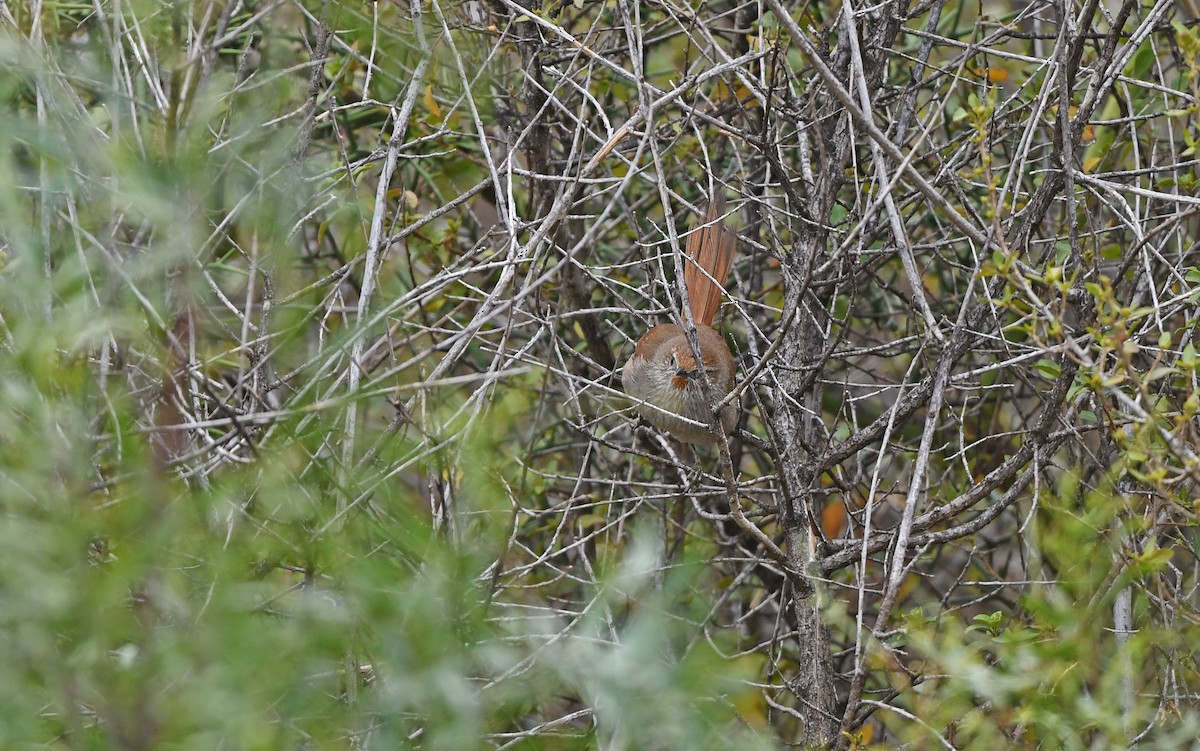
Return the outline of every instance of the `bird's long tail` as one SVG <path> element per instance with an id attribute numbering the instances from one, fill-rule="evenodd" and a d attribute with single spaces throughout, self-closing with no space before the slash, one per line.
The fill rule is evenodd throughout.
<path id="1" fill-rule="evenodd" d="M 684 278 L 693 319 L 696 323 L 711 325 L 720 304 L 725 284 L 731 268 L 737 241 L 736 233 L 724 226 L 725 200 L 718 194 L 709 204 L 701 226 L 693 229 L 686 242 L 686 263 Z"/>

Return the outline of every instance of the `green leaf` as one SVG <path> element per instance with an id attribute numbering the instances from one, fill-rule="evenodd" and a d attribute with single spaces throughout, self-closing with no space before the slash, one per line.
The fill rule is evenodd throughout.
<path id="1" fill-rule="evenodd" d="M 1171 367 L 1160 366 L 1155 368 L 1148 374 L 1144 380 L 1145 383 L 1149 383 L 1167 376 L 1175 374 L 1180 372 L 1178 368 Z"/>
<path id="2" fill-rule="evenodd" d="M 1184 346 L 1178 362 L 1180 366 L 1189 369 L 1194 369 L 1197 361 L 1197 352 L 1195 346 L 1190 342 Z"/>
<path id="3" fill-rule="evenodd" d="M 1061 365 L 1056 361 L 1048 358 L 1044 358 L 1033 364 L 1033 369 L 1048 379 L 1052 380 L 1058 377 L 1061 373 Z"/>
<path id="4" fill-rule="evenodd" d="M 1152 544 L 1141 553 L 1133 557 L 1133 560 L 1139 570 L 1143 573 L 1150 573 L 1156 571 L 1162 570 L 1173 557 L 1173 550 L 1169 549 L 1160 549 Z"/>
<path id="5" fill-rule="evenodd" d="M 995 635 L 999 632 L 1000 626 L 1004 619 L 1004 615 L 1003 611 L 995 611 L 989 614 L 978 614 L 973 617 L 974 624 L 966 628 L 967 633 L 974 632 L 982 632 Z"/>

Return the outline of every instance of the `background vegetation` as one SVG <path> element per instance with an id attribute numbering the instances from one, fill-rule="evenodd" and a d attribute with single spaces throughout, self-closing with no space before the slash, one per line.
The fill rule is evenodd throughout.
<path id="1" fill-rule="evenodd" d="M 969 4 L 946 0 L 857 3 L 489 0 L 337 3 L 294 0 L 0 1 L 0 747 L 96 749 L 589 748 L 1181 748 L 1200 734 L 1197 381 L 1200 38 L 1189 3 L 1136 0 Z M 697 206 L 716 191 L 728 197 L 740 248 L 721 325 L 740 361 L 741 432 L 720 449 L 684 448 L 636 420 L 614 374 L 646 327 L 677 315 L 677 247 Z"/>

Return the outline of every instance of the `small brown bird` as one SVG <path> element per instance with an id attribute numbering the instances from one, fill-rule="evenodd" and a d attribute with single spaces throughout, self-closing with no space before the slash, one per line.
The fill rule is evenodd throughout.
<path id="1" fill-rule="evenodd" d="M 636 408 L 649 423 L 667 431 L 684 443 L 714 444 L 717 436 L 712 427 L 714 404 L 705 398 L 701 371 L 683 328 L 675 324 L 661 324 L 654 327 L 637 341 L 634 353 L 623 368 L 622 383 L 627 394 L 640 402 Z M 736 248 L 736 234 L 723 226 L 724 200 L 718 197 L 709 204 L 701 227 L 687 237 L 684 280 L 704 371 L 712 388 L 712 395 L 719 401 L 734 389 L 735 361 L 723 337 L 710 326 L 719 307 Z M 737 423 L 737 405 L 731 402 L 720 409 L 720 420 L 726 432 L 731 431 Z"/>

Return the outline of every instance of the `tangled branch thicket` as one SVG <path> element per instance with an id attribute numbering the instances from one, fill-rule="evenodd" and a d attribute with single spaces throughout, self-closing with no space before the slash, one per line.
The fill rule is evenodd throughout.
<path id="1" fill-rule="evenodd" d="M 292 747 L 696 748 L 776 743 L 829 746 L 1171 748 L 1197 731 L 1197 529 L 1198 123 L 1200 38 L 1187 7 L 1163 0 L 975 5 L 956 3 L 618 2 L 310 3 L 289 0 L 7 5 L 0 0 L 5 109 L 2 205 L 3 501 L 10 528 L 0 541 L 1 652 L 21 669 L 0 683 L 12 721 L 0 738 L 142 749 L 215 738 Z M 679 249 L 691 220 L 712 195 L 726 197 L 740 246 L 719 325 L 739 361 L 740 428 L 719 448 L 681 446 L 639 420 L 619 390 L 619 367 L 650 325 L 679 317 Z"/>

